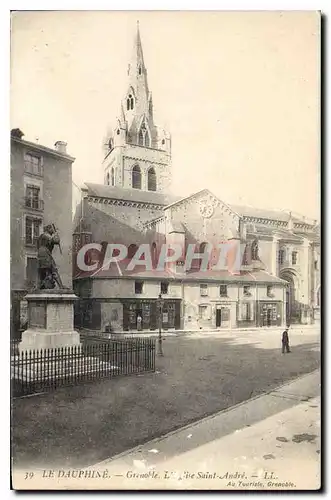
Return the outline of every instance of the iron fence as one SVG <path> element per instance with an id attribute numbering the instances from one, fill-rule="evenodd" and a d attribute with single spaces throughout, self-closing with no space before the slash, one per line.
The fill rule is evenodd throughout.
<path id="1" fill-rule="evenodd" d="M 11 351 L 11 365 L 12 395 L 16 397 L 54 389 L 67 385 L 74 385 L 122 375 L 129 375 L 155 371 L 155 340 L 148 338 L 137 338 L 120 341 L 96 342 L 89 344 L 84 343 L 79 346 L 18 352 L 17 348 Z"/>

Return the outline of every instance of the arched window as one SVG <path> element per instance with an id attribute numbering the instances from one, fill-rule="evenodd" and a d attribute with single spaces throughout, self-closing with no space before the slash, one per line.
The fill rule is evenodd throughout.
<path id="1" fill-rule="evenodd" d="M 128 248 L 128 258 L 132 259 L 136 253 L 138 248 L 137 245 L 133 244 L 130 244 Z"/>
<path id="2" fill-rule="evenodd" d="M 127 110 L 133 110 L 134 106 L 134 99 L 132 94 L 129 94 L 127 98 Z"/>
<path id="3" fill-rule="evenodd" d="M 142 72 L 141 67 L 140 65 L 139 67 L 139 71 L 138 69 L 139 74 L 140 76 Z"/>
<path id="4" fill-rule="evenodd" d="M 141 171 L 139 166 L 137 165 L 133 167 L 132 172 L 132 188 L 139 189 L 141 189 Z"/>
<path id="5" fill-rule="evenodd" d="M 252 260 L 255 261 L 259 260 L 259 252 L 258 243 L 256 239 L 252 244 L 251 251 Z"/>
<path id="6" fill-rule="evenodd" d="M 115 186 L 115 171 L 114 167 L 112 167 L 111 172 L 111 185 L 114 186 Z"/>
<path id="7" fill-rule="evenodd" d="M 106 178 L 107 185 L 111 184 L 110 183 L 110 175 L 108 171 Z"/>
<path id="8" fill-rule="evenodd" d="M 143 122 L 140 128 L 138 136 L 138 144 L 142 146 L 150 147 L 151 146 L 151 142 L 148 130 L 147 129 L 146 124 L 147 123 Z"/>
<path id="9" fill-rule="evenodd" d="M 156 191 L 157 188 L 156 175 L 154 168 L 150 168 L 148 171 L 148 190 L 151 191 Z"/>

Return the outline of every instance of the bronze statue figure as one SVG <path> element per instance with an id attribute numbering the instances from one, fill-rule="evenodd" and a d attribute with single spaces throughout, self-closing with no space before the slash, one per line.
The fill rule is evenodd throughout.
<path id="1" fill-rule="evenodd" d="M 38 249 L 38 288 L 43 289 L 53 289 L 57 284 L 59 288 L 64 288 L 52 254 L 53 249 L 55 245 L 59 246 L 61 253 L 60 239 L 54 224 L 50 224 L 44 227 L 44 232 L 39 236 L 37 245 Z"/>

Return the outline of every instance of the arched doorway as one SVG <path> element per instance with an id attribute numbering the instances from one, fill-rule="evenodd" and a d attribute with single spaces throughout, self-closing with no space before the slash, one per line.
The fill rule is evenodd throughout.
<path id="1" fill-rule="evenodd" d="M 289 324 L 297 322 L 300 320 L 298 306 L 297 308 L 296 293 L 296 275 L 292 271 L 288 270 L 283 270 L 280 274 L 280 278 L 288 282 L 286 289 L 286 323 Z"/>

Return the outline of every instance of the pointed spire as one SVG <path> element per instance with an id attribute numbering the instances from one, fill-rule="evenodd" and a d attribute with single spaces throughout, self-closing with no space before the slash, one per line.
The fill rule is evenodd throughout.
<path id="1" fill-rule="evenodd" d="M 137 21 L 136 35 L 135 35 L 133 51 L 130 64 L 129 63 L 128 74 L 135 77 L 136 77 L 138 71 L 139 75 L 140 74 L 144 73 L 146 69 L 144 64 L 144 60 L 141 40 L 139 26 L 139 21 Z"/>

